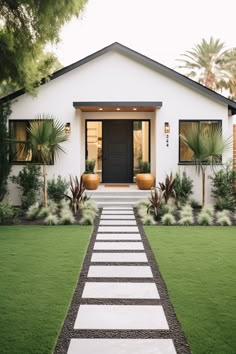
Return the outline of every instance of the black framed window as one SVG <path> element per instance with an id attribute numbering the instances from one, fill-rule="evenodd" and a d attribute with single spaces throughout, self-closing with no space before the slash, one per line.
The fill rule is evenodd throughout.
<path id="1" fill-rule="evenodd" d="M 194 162 L 192 162 L 193 153 L 191 149 L 184 143 L 180 136 L 180 134 L 183 134 L 194 125 L 199 126 L 205 127 L 214 126 L 221 128 L 222 126 L 222 121 L 220 120 L 197 120 L 199 121 L 193 120 L 180 120 L 179 122 L 179 163 L 186 163 L 190 164 Z"/>
<path id="2" fill-rule="evenodd" d="M 11 141 L 10 148 L 10 159 L 11 163 L 16 164 L 35 163 L 42 164 L 42 160 L 41 160 L 40 156 L 35 155 L 35 156 L 32 155 L 32 151 L 29 146 L 28 150 L 27 148 L 27 144 L 22 144 L 19 142 L 29 142 L 30 138 L 30 134 L 28 130 L 29 126 L 30 128 L 30 122 L 33 120 L 9 120 L 9 131 L 10 139 L 13 140 L 17 141 L 16 143 L 12 142 Z M 51 160 L 49 164 L 53 164 L 54 163 L 54 159 Z"/>

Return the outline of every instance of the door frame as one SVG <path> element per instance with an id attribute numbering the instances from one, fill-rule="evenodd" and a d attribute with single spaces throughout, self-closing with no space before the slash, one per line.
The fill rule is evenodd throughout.
<path id="1" fill-rule="evenodd" d="M 88 156 L 87 143 L 87 126 L 88 122 L 101 122 L 102 124 L 102 133 L 103 131 L 103 122 L 106 121 L 121 121 L 128 120 L 133 122 L 136 121 L 149 122 L 148 129 L 148 147 L 149 161 L 150 164 L 151 160 L 151 119 L 134 119 L 136 118 L 130 119 L 112 119 L 106 118 L 108 119 L 91 119 L 87 118 L 89 119 L 85 119 L 85 160 L 86 160 Z M 132 162 L 132 176 L 133 174 L 134 167 L 133 164 L 134 158 L 134 153 L 133 148 L 131 152 Z M 102 179 L 101 183 L 105 183 L 103 181 L 103 165 L 102 167 Z M 132 147 L 133 145 L 133 133 L 132 135 Z M 103 148 L 104 148 L 102 143 L 102 156 L 103 154 Z"/>

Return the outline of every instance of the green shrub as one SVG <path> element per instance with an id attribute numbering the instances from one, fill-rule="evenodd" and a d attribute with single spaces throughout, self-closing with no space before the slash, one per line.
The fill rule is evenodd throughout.
<path id="1" fill-rule="evenodd" d="M 193 209 L 197 209 L 201 207 L 200 203 L 196 200 L 192 198 L 190 201 L 190 204 Z"/>
<path id="2" fill-rule="evenodd" d="M 8 203 L 4 202 L 0 202 L 0 224 L 10 224 L 12 223 L 15 216 L 15 211 L 12 205 Z"/>
<path id="3" fill-rule="evenodd" d="M 170 204 L 169 205 L 169 201 L 168 204 L 161 204 L 160 211 L 160 215 L 162 215 L 162 216 L 166 214 L 173 214 L 176 208 Z"/>
<path id="4" fill-rule="evenodd" d="M 79 206 L 80 210 L 85 209 L 90 209 L 94 211 L 96 214 L 98 211 L 98 210 L 96 202 L 90 199 L 87 199 L 87 200 L 80 202 Z"/>
<path id="5" fill-rule="evenodd" d="M 173 225 L 177 222 L 176 221 L 173 215 L 169 213 L 168 213 L 164 215 L 163 215 L 161 219 L 162 223 L 165 225 Z"/>
<path id="6" fill-rule="evenodd" d="M 236 208 L 235 207 L 234 197 L 228 199 L 227 197 L 218 197 L 215 201 L 215 206 L 216 210 L 222 210 L 226 209 L 231 211 L 234 212 Z"/>
<path id="7" fill-rule="evenodd" d="M 193 217 L 193 207 L 192 209 L 191 205 L 187 204 L 188 205 L 183 206 L 181 210 L 180 211 L 180 218 L 191 217 Z"/>
<path id="8" fill-rule="evenodd" d="M 47 217 L 48 216 L 50 215 L 48 214 L 52 214 L 49 208 L 50 207 L 42 207 L 39 211 L 37 215 L 37 219 L 43 219 Z"/>
<path id="9" fill-rule="evenodd" d="M 51 213 L 50 212 L 46 218 L 45 217 L 44 223 L 51 226 L 53 225 L 57 225 L 58 223 L 58 219 L 57 215 Z"/>
<path id="10" fill-rule="evenodd" d="M 141 221 L 143 225 L 154 225 L 156 224 L 154 219 L 153 215 L 149 214 L 144 215 L 141 219 Z"/>
<path id="11" fill-rule="evenodd" d="M 189 177 L 187 176 L 185 170 L 181 175 L 181 172 L 176 173 L 175 178 L 175 182 L 174 186 L 176 197 L 176 201 L 182 205 L 186 204 L 189 200 L 193 192 L 193 180 Z"/>
<path id="12" fill-rule="evenodd" d="M 75 217 L 73 215 L 72 211 L 69 209 L 64 208 L 64 209 L 61 210 L 60 217 L 60 224 L 66 225 L 70 225 L 75 223 Z"/>
<path id="13" fill-rule="evenodd" d="M 83 225 L 93 225 L 94 219 L 91 215 L 84 214 L 80 220 L 80 224 Z"/>
<path id="14" fill-rule="evenodd" d="M 222 216 L 217 218 L 217 223 L 222 226 L 231 226 L 232 224 L 231 220 L 230 220 L 229 216 L 225 215 Z"/>
<path id="15" fill-rule="evenodd" d="M 199 213 L 198 218 L 198 222 L 199 224 L 204 226 L 208 226 L 213 224 L 213 219 L 211 215 L 203 210 Z"/>
<path id="16" fill-rule="evenodd" d="M 219 211 L 216 213 L 217 218 L 219 218 L 223 216 L 230 216 L 231 212 L 229 210 L 223 209 L 225 210 Z"/>
<path id="17" fill-rule="evenodd" d="M 224 209 L 224 210 L 217 212 L 216 217 L 216 221 L 219 225 L 224 226 L 231 226 L 232 224 L 231 220 L 230 219 L 230 211 Z"/>
<path id="18" fill-rule="evenodd" d="M 36 220 L 37 218 L 37 216 L 39 212 L 39 207 L 36 205 L 31 205 L 27 211 L 26 214 L 26 218 L 30 220 Z"/>
<path id="19" fill-rule="evenodd" d="M 183 226 L 189 226 L 193 224 L 194 222 L 193 216 L 189 215 L 187 215 L 182 217 L 181 217 L 178 223 Z"/>
<path id="20" fill-rule="evenodd" d="M 48 200 L 47 207 L 52 214 L 56 214 L 58 210 L 58 206 L 55 201 L 52 200 Z"/>
<path id="21" fill-rule="evenodd" d="M 147 211 L 147 207 L 145 206 L 141 207 L 140 206 L 137 210 L 137 212 L 140 217 L 141 218 L 145 217 L 148 213 Z"/>
<path id="22" fill-rule="evenodd" d="M 212 217 L 213 217 L 215 212 L 214 213 L 214 209 L 213 206 L 209 205 L 207 205 L 201 210 L 204 212 L 208 214 Z"/>
<path id="23" fill-rule="evenodd" d="M 66 194 L 69 187 L 69 182 L 68 182 L 59 175 L 56 180 L 55 177 L 47 182 L 47 187 L 48 197 L 56 203 L 60 203 L 65 197 L 65 193 Z"/>
<path id="24" fill-rule="evenodd" d="M 140 200 L 136 203 L 135 207 L 138 209 L 144 207 L 146 207 L 147 208 L 149 204 L 149 201 L 146 199 L 142 199 L 144 200 Z"/>
<path id="25" fill-rule="evenodd" d="M 42 181 L 41 177 L 42 177 L 41 173 L 40 166 L 29 164 L 25 166 L 24 166 L 22 170 L 19 172 L 17 176 L 13 176 L 10 178 L 12 182 L 18 184 L 19 187 L 18 187 L 21 191 L 21 205 L 24 210 L 28 209 L 31 205 L 35 204 L 39 198 L 39 193 L 42 186 Z"/>
<path id="26" fill-rule="evenodd" d="M 82 217 L 85 215 L 90 215 L 94 220 L 97 214 L 95 210 L 91 209 L 82 209 L 81 211 Z"/>
<path id="27" fill-rule="evenodd" d="M 236 171 L 234 170 L 231 162 L 227 164 L 223 168 L 218 171 L 214 172 L 213 176 L 208 177 L 211 179 L 212 187 L 212 195 L 215 200 L 215 206 L 217 210 L 221 210 L 226 209 L 233 211 L 235 211 L 236 207 L 236 200 L 235 195 L 234 184 L 236 180 Z"/>

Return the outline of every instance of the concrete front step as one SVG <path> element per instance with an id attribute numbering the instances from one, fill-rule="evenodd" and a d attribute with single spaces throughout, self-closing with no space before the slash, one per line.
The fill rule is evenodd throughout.
<path id="1" fill-rule="evenodd" d="M 106 201 L 106 202 L 96 200 L 95 198 L 91 198 L 92 201 L 93 199 L 96 203 L 98 208 L 110 207 L 112 208 L 117 207 L 115 208 L 130 207 L 134 207 L 137 202 L 138 201 L 134 201 L 124 202 L 125 201 L 118 202 L 115 200 Z"/>
<path id="2" fill-rule="evenodd" d="M 126 191 L 117 189 L 107 190 L 105 189 L 101 190 L 97 189 L 99 190 L 90 191 L 86 190 L 86 195 L 92 199 L 90 200 L 94 200 L 99 208 L 104 207 L 116 207 L 129 206 L 133 207 L 140 200 L 147 199 L 150 195 L 150 190 L 145 191 L 139 190 L 128 190 Z"/>

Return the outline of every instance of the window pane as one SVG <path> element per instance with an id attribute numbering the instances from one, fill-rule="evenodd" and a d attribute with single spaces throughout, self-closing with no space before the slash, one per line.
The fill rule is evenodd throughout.
<path id="1" fill-rule="evenodd" d="M 29 138 L 28 137 L 27 131 L 28 121 L 11 121 L 10 124 L 10 134 L 11 138 L 16 140 L 19 141 L 25 141 Z M 12 144 L 11 149 L 11 160 L 13 161 L 20 162 L 31 161 L 32 159 L 32 154 L 29 150 L 27 154 L 27 152 L 23 150 L 22 145 L 19 143 L 15 143 L 17 144 Z"/>
<path id="2" fill-rule="evenodd" d="M 134 175 L 139 172 L 139 164 L 140 160 L 144 161 L 148 161 L 150 160 L 149 151 L 149 121 L 143 121 L 139 120 L 141 121 L 134 121 L 133 126 L 133 161 Z"/>
<path id="3" fill-rule="evenodd" d="M 182 134 L 189 129 L 194 125 L 201 125 L 201 127 L 208 129 L 209 126 L 212 126 L 221 127 L 221 121 L 197 121 L 199 122 L 193 121 L 180 121 L 180 129 L 179 133 Z M 191 162 L 192 160 L 193 153 L 191 149 L 186 145 L 184 143 L 180 137 L 179 150 L 180 148 L 180 162 Z"/>
<path id="4" fill-rule="evenodd" d="M 87 124 L 87 160 L 94 160 L 96 161 L 95 168 L 95 173 L 99 173 L 101 179 L 102 175 L 102 122 L 100 121 L 88 121 Z"/>
<path id="5" fill-rule="evenodd" d="M 193 153 L 191 149 L 184 143 L 182 139 L 180 139 L 180 161 L 191 161 L 192 159 Z M 184 134 L 184 132 L 191 128 L 193 124 L 196 124 L 192 122 L 180 122 L 180 134 Z"/>

